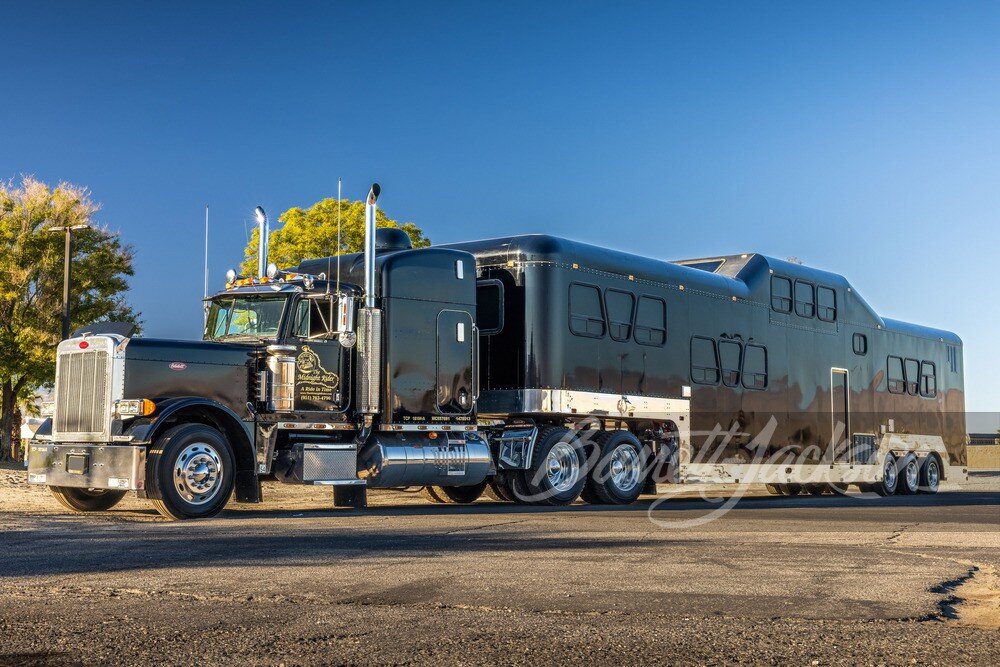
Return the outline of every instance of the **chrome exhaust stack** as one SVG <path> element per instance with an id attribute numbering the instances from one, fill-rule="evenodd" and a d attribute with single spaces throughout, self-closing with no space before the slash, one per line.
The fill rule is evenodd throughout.
<path id="1" fill-rule="evenodd" d="M 380 186 L 374 182 L 368 194 L 365 210 L 364 267 L 365 292 L 364 297 L 364 307 L 360 310 L 358 326 L 358 348 L 359 362 L 358 367 L 359 411 L 365 415 L 365 426 L 370 427 L 373 415 L 379 411 L 380 396 L 382 311 L 376 307 L 375 240 L 377 201 L 380 194 Z"/>
<path id="2" fill-rule="evenodd" d="M 258 225 L 259 236 L 258 251 L 258 277 L 261 279 L 267 278 L 269 229 L 268 220 L 266 213 L 262 206 L 257 206 L 255 210 L 255 215 Z"/>

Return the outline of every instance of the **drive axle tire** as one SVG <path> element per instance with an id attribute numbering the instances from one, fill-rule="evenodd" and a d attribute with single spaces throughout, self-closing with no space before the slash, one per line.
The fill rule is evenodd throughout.
<path id="1" fill-rule="evenodd" d="M 151 488 L 154 506 L 161 515 L 172 520 L 207 518 L 217 515 L 224 508 L 232 493 L 235 475 L 234 460 L 230 443 L 220 431 L 200 424 L 182 424 L 171 428 L 157 438 L 149 453 L 148 466 L 148 483 Z"/>
<path id="2" fill-rule="evenodd" d="M 586 479 L 586 490 L 603 504 L 632 504 L 641 494 L 644 482 L 643 477 L 646 457 L 642 444 L 633 434 L 627 431 L 620 430 L 601 433 L 593 439 L 597 452 L 593 467 Z"/>
<path id="3" fill-rule="evenodd" d="M 445 503 L 450 504 L 470 504 L 476 501 L 482 495 L 487 483 L 485 480 L 479 484 L 468 486 L 441 486 L 427 487 Z"/>
<path id="4" fill-rule="evenodd" d="M 585 474 L 585 454 L 578 437 L 564 427 L 546 427 L 539 432 L 533 454 L 530 468 L 523 473 L 523 480 L 531 503 L 553 505 L 567 505 L 575 501 L 580 495 L 587 478 Z"/>
<path id="5" fill-rule="evenodd" d="M 437 504 L 443 504 L 447 502 L 447 499 L 442 496 L 438 491 L 438 487 L 428 486 L 421 487 L 421 493 L 422 497 L 430 502 Z"/>
<path id="6" fill-rule="evenodd" d="M 923 464 L 920 469 L 920 485 L 919 489 L 920 493 L 931 494 L 935 494 L 939 491 L 941 466 L 937 456 L 934 454 L 929 454 L 924 460 Z"/>
<path id="7" fill-rule="evenodd" d="M 484 493 L 488 498 L 498 502 L 512 502 L 513 498 L 509 495 L 507 490 L 500 480 L 500 472 L 494 477 L 489 479 L 486 486 Z"/>
<path id="8" fill-rule="evenodd" d="M 920 467 L 915 454 L 909 453 L 902 460 L 899 465 L 899 479 L 897 487 L 897 492 L 901 495 L 911 495 L 918 492 L 920 484 Z"/>
<path id="9" fill-rule="evenodd" d="M 51 486 L 49 489 L 57 501 L 65 508 L 75 512 L 95 512 L 109 510 L 120 502 L 126 495 L 126 491 Z"/>

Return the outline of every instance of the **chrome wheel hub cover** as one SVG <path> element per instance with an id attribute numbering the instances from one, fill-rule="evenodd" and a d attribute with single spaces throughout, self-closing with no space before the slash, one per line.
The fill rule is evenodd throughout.
<path id="1" fill-rule="evenodd" d="M 931 457 L 925 465 L 927 465 L 927 476 L 928 486 L 932 489 L 937 489 L 939 482 L 939 470 L 937 462 Z"/>
<path id="2" fill-rule="evenodd" d="M 211 501 L 217 494 L 222 485 L 222 480 L 224 472 L 219 454 L 215 448 L 205 443 L 193 443 L 184 448 L 177 458 L 173 467 L 173 479 L 175 487 L 182 498 L 189 503 L 196 505 L 202 505 Z"/>
<path id="3" fill-rule="evenodd" d="M 887 488 L 894 488 L 897 482 L 897 471 L 895 459 L 887 456 L 884 467 L 884 483 Z"/>
<path id="4" fill-rule="evenodd" d="M 566 442 L 558 442 L 549 452 L 546 458 L 545 465 L 546 477 L 551 488 L 558 493 L 566 491 L 573 487 L 579 479 L 580 469 L 580 462 L 575 448 Z"/>
<path id="5" fill-rule="evenodd" d="M 639 457 L 635 449 L 628 445 L 621 445 L 612 452 L 610 464 L 610 478 L 615 487 L 622 492 L 627 492 L 633 489 L 639 481 L 640 473 L 640 464 Z"/>
<path id="6" fill-rule="evenodd" d="M 911 460 L 907 465 L 905 471 L 905 480 L 908 488 L 913 489 L 917 487 L 918 483 L 919 472 L 916 460 Z"/>

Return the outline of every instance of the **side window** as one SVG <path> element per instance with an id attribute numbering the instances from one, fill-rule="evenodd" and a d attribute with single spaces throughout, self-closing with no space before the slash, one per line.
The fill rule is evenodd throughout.
<path id="1" fill-rule="evenodd" d="M 837 318 L 837 304 L 836 293 L 834 289 L 820 285 L 817 289 L 817 315 L 820 320 L 826 322 L 835 322 Z"/>
<path id="2" fill-rule="evenodd" d="M 666 305 L 663 300 L 655 297 L 641 296 L 638 303 L 634 337 L 636 342 L 643 345 L 660 346 L 664 345 L 666 340 Z"/>
<path id="3" fill-rule="evenodd" d="M 732 387 L 739 386 L 740 380 L 743 350 L 742 345 L 737 342 L 724 340 L 719 342 L 719 352 L 721 363 L 722 376 L 722 381 L 725 386 Z"/>
<path id="4" fill-rule="evenodd" d="M 696 337 L 691 338 L 691 378 L 694 383 L 702 384 L 715 385 L 719 383 L 720 375 L 718 354 L 715 339 Z"/>
<path id="5" fill-rule="evenodd" d="M 919 361 L 908 358 L 904 360 L 904 374 L 906 386 L 906 390 L 908 394 L 916 396 L 919 392 Z"/>
<path id="6" fill-rule="evenodd" d="M 762 390 L 767 388 L 768 384 L 768 361 L 766 348 L 759 345 L 749 344 L 745 347 L 743 366 L 742 381 L 744 388 Z"/>
<path id="7" fill-rule="evenodd" d="M 600 291 L 596 286 L 572 283 L 569 290 L 569 301 L 570 329 L 573 334 L 586 337 L 601 338 L 605 336 L 605 322 Z"/>
<path id="8" fill-rule="evenodd" d="M 903 371 L 903 362 L 901 358 L 894 356 L 889 356 L 887 362 L 887 388 L 890 393 L 897 394 L 903 394 L 906 390 L 905 381 Z"/>
<path id="9" fill-rule="evenodd" d="M 796 315 L 806 318 L 813 318 L 815 315 L 815 290 L 813 284 L 805 281 L 796 280 L 794 285 L 795 289 L 795 311 Z"/>
<path id="10" fill-rule="evenodd" d="M 788 313 L 792 312 L 792 285 L 790 279 L 779 276 L 772 276 L 771 281 L 771 308 L 777 312 Z"/>
<path id="11" fill-rule="evenodd" d="M 477 281 L 477 297 L 476 322 L 480 335 L 495 335 L 502 330 L 504 322 L 503 316 L 504 294 L 503 283 L 495 278 Z"/>
<path id="12" fill-rule="evenodd" d="M 301 338 L 308 338 L 310 330 L 311 310 L 309 301 L 303 299 L 298 302 L 296 309 L 293 330 L 293 336 Z"/>
<path id="13" fill-rule="evenodd" d="M 921 366 L 920 391 L 921 396 L 931 398 L 936 397 L 936 366 L 933 362 L 922 361 Z"/>
<path id="14" fill-rule="evenodd" d="M 628 341 L 632 335 L 632 325 L 635 308 L 635 297 L 632 293 L 611 289 L 607 289 L 604 295 L 609 327 L 610 337 L 616 341 Z"/>
<path id="15" fill-rule="evenodd" d="M 863 356 L 867 354 L 868 348 L 868 343 L 866 335 L 859 333 L 855 333 L 853 336 L 853 350 L 856 355 Z"/>

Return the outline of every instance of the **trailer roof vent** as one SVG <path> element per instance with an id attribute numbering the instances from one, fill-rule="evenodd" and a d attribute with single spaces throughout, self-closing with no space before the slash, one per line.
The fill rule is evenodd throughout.
<path id="1" fill-rule="evenodd" d="M 412 248 L 411 239 L 403 229 L 387 227 L 376 229 L 375 247 L 376 252 L 407 250 Z"/>

